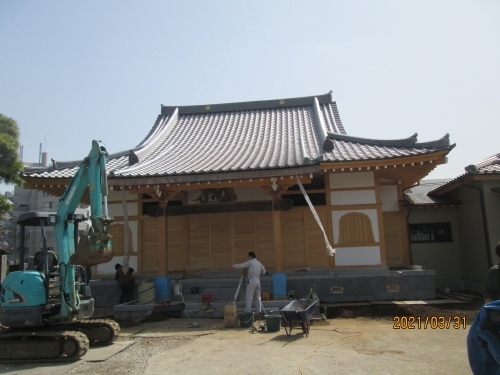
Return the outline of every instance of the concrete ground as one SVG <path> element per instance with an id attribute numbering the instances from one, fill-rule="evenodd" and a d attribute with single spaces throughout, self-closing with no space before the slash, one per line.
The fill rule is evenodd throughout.
<path id="1" fill-rule="evenodd" d="M 295 330 L 288 337 L 282 327 L 280 333 L 257 332 L 252 334 L 245 328 L 223 329 L 223 321 L 214 319 L 196 320 L 200 327 L 192 328 L 191 321 L 183 319 L 172 319 L 167 321 L 143 324 L 128 328 L 123 328 L 119 340 L 108 348 L 110 353 L 133 352 L 137 345 L 127 346 L 131 341 L 143 338 L 171 338 L 185 336 L 197 337 L 183 345 L 150 357 L 144 370 L 144 374 L 180 373 L 185 374 L 262 374 L 267 373 L 284 374 L 404 374 L 411 373 L 448 374 L 472 374 L 467 359 L 466 338 L 470 325 L 465 328 L 434 329 L 428 328 L 404 329 L 393 329 L 392 321 L 358 318 L 354 319 L 334 319 L 312 326 L 309 337 L 304 337 L 300 329 Z M 0 365 L 0 373 L 17 374 L 49 374 L 54 375 L 66 373 L 73 369 L 72 374 L 80 374 L 78 366 L 82 367 L 82 373 L 88 373 L 83 363 L 92 359 L 90 350 L 83 359 L 71 365 Z M 92 363 L 93 373 L 112 373 L 111 368 L 117 370 L 111 359 Z"/>

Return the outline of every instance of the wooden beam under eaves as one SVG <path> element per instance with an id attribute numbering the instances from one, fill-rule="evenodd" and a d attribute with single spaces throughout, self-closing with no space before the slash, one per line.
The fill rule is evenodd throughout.
<path id="1" fill-rule="evenodd" d="M 157 189 L 164 192 L 170 192 L 196 190 L 226 188 L 253 187 L 263 187 L 272 186 L 273 182 L 272 178 L 266 177 L 264 178 L 242 179 L 234 180 L 212 181 L 189 183 L 169 183 L 153 185 L 141 183 L 141 179 L 131 179 L 124 183 L 125 190 L 133 193 L 154 195 Z M 296 184 L 296 176 L 287 176 L 285 177 L 275 177 L 278 185 L 291 186 Z M 310 174 L 306 174 L 298 176 L 303 184 L 307 184 L 311 183 L 311 179 Z M 119 190 L 119 186 L 111 186 L 112 189 Z"/>
<path id="2" fill-rule="evenodd" d="M 447 151 L 442 153 L 420 155 L 406 158 L 396 158 L 375 160 L 334 163 L 323 163 L 321 167 L 326 172 L 331 171 L 335 173 L 355 172 L 378 171 L 380 177 L 392 180 L 402 181 L 403 189 L 411 186 L 425 177 L 434 169 L 439 165 L 446 162 Z"/>
<path id="3" fill-rule="evenodd" d="M 147 183 L 147 179 L 139 179 L 141 178 L 122 180 L 123 185 L 126 191 L 139 194 L 154 194 L 157 188 L 162 191 L 169 192 L 222 188 L 255 187 L 263 187 L 272 186 L 274 178 L 279 186 L 291 186 L 296 184 L 296 176 L 278 176 L 274 177 L 269 177 L 246 179 L 211 181 L 200 182 L 168 183 L 154 185 Z M 56 197 L 62 196 L 67 187 L 70 183 L 72 179 L 53 179 L 33 178 L 25 177 L 23 188 L 41 191 Z M 110 190 L 120 191 L 120 185 L 113 179 L 109 177 L 108 182 Z M 311 182 L 311 174 L 307 174 L 298 175 L 302 183 L 307 184 Z M 81 203 L 88 203 L 87 193 L 85 193 Z"/>
<path id="4" fill-rule="evenodd" d="M 446 155 L 450 151 L 447 150 L 429 154 L 416 155 L 405 157 L 381 159 L 362 160 L 335 162 L 322 162 L 320 166 L 321 170 L 331 171 L 333 170 L 337 172 L 342 170 L 346 172 L 363 170 L 366 171 L 369 167 L 370 170 L 377 169 L 383 169 L 403 167 L 410 167 L 429 164 L 434 165 L 438 165 L 446 163 Z"/>

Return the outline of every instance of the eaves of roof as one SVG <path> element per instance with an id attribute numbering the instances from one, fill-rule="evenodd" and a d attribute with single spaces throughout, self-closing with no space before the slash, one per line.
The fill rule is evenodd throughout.
<path id="1" fill-rule="evenodd" d="M 326 152 L 323 156 L 323 161 L 337 162 L 342 161 L 352 161 L 375 160 L 406 157 L 433 153 L 447 150 L 448 152 L 455 147 L 455 144 L 450 145 L 448 133 L 442 138 L 432 142 L 417 142 L 417 134 L 407 138 L 398 140 L 381 140 L 362 138 L 332 133 L 328 133 L 328 137 L 327 142 L 331 142 L 331 152 Z"/>
<path id="2" fill-rule="evenodd" d="M 461 205 L 462 202 L 453 198 L 444 196 L 445 197 L 433 197 L 426 194 L 408 193 L 404 193 L 403 200 L 399 203 L 404 207 L 423 207 L 452 206 Z"/>

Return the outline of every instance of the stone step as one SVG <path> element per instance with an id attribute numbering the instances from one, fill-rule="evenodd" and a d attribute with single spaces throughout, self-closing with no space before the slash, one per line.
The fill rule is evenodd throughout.
<path id="1" fill-rule="evenodd" d="M 241 279 L 215 279 L 205 280 L 199 279 L 195 280 L 187 279 L 177 280 L 172 283 L 172 285 L 178 285 L 182 287 L 184 293 L 190 292 L 192 287 L 198 287 L 199 289 L 214 288 L 234 288 L 235 291 L 238 286 Z M 273 287 L 273 283 L 272 279 L 261 279 L 261 287 Z"/>
<path id="2" fill-rule="evenodd" d="M 173 301 L 182 301 L 184 298 L 184 301 L 202 301 L 202 295 L 212 295 L 213 300 L 233 301 L 235 296 L 236 290 L 230 289 L 217 289 L 215 290 L 210 290 L 206 292 L 200 291 L 200 294 L 184 294 L 180 295 L 172 294 L 170 299 Z M 244 290 L 240 290 L 237 298 L 244 301 L 245 295 Z M 268 288 L 261 289 L 261 293 L 268 293 L 272 296 L 272 289 Z"/>

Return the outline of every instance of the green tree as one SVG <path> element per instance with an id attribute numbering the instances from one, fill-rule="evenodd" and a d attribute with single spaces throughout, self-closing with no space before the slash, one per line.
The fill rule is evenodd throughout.
<path id="1" fill-rule="evenodd" d="M 23 183 L 19 173 L 23 170 L 23 166 L 19 158 L 18 152 L 19 146 L 19 128 L 17 122 L 13 119 L 2 114 L 0 114 L 0 182 L 19 184 Z M 10 211 L 11 207 L 5 196 L 0 195 L 0 214 Z"/>

